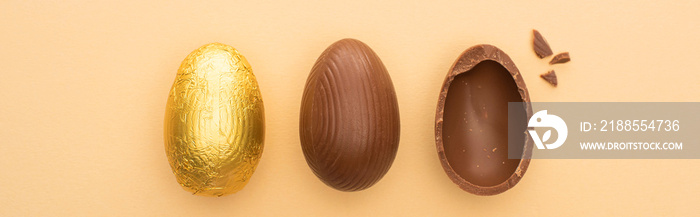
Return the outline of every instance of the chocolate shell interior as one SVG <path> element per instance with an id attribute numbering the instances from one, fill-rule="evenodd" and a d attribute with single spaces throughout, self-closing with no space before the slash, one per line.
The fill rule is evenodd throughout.
<path id="1" fill-rule="evenodd" d="M 522 77 L 510 58 L 502 51 L 492 45 L 477 45 L 464 52 L 456 62 L 448 74 L 442 88 L 436 118 L 436 140 L 439 157 L 448 176 L 464 190 L 479 195 L 492 195 L 504 192 L 517 184 L 527 168 L 530 159 L 508 159 L 508 118 L 516 118 L 518 126 L 510 129 L 520 133 L 516 141 L 522 141 L 522 146 L 515 151 L 521 155 L 530 154 L 532 147 L 532 141 L 526 137 L 527 117 L 531 116 L 531 108 L 525 106 L 522 111 L 512 112 L 509 117 L 508 102 L 529 102 L 529 95 Z"/>

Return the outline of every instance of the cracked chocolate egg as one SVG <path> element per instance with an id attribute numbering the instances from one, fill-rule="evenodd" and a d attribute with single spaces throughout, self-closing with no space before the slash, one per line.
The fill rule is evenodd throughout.
<path id="1" fill-rule="evenodd" d="M 440 94 L 437 108 L 435 129 L 437 152 L 442 165 L 449 178 L 463 190 L 478 195 L 493 195 L 501 193 L 515 186 L 521 179 L 529 165 L 533 142 L 526 134 L 527 118 L 533 115 L 529 104 L 509 113 L 508 102 L 530 102 L 529 94 L 524 81 L 512 60 L 502 50 L 490 45 L 477 45 L 466 50 L 456 61 L 446 76 Z M 509 136 L 509 117 L 516 126 L 510 126 L 513 131 L 516 145 L 514 150 L 509 150 L 508 140 Z M 520 159 L 508 159 L 509 152 L 515 153 Z"/>
<path id="2" fill-rule="evenodd" d="M 400 125 L 397 99 L 391 79 L 385 67 L 377 55 L 366 44 L 354 39 L 343 39 L 329 46 L 316 61 L 307 80 L 302 99 L 300 118 L 300 137 L 302 149 L 308 164 L 316 176 L 329 186 L 342 191 L 358 191 L 368 188 L 376 183 L 386 174 L 394 160 L 398 149 Z"/>
<path id="3" fill-rule="evenodd" d="M 218 43 L 212 43 L 203 46 L 190 53 L 181 63 L 167 101 L 164 125 L 165 150 L 172 170 L 179 184 L 186 190 L 196 195 L 211 196 L 221 196 L 237 192 L 245 186 L 254 172 L 263 151 L 264 135 L 264 114 L 263 103 L 256 79 L 248 62 L 237 50 L 230 46 Z"/>

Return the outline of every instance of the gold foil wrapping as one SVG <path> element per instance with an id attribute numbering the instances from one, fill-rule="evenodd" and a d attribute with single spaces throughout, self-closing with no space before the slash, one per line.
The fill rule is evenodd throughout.
<path id="1" fill-rule="evenodd" d="M 245 186 L 256 168 L 263 150 L 264 136 L 264 112 L 263 103 L 256 79 L 247 60 L 233 47 L 218 43 L 213 43 L 201 47 L 189 54 L 183 61 L 178 71 L 167 102 L 164 126 L 165 148 L 170 165 L 177 180 L 184 189 L 197 195 L 210 196 L 221 196 L 237 192 Z"/>

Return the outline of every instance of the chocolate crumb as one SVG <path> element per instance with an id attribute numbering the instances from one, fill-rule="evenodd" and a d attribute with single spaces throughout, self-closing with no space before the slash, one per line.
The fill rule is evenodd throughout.
<path id="1" fill-rule="evenodd" d="M 556 87 L 557 85 L 558 84 L 556 75 L 554 70 L 551 70 L 544 74 L 542 74 L 539 76 L 551 84 Z"/>
<path id="2" fill-rule="evenodd" d="M 547 42 L 543 37 L 538 31 L 533 29 L 533 48 L 536 54 L 539 58 L 543 58 L 552 55 L 553 53 L 550 47 Z"/>
<path id="3" fill-rule="evenodd" d="M 570 57 L 568 52 L 562 52 L 564 53 L 560 53 L 556 55 L 555 55 L 549 63 L 551 65 L 561 63 L 565 63 L 570 61 Z"/>

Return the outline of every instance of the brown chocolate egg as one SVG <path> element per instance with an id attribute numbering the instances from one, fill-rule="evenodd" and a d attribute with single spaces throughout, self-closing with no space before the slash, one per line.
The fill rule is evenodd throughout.
<path id="1" fill-rule="evenodd" d="M 456 61 L 448 73 L 442 87 L 436 113 L 436 142 L 439 158 L 445 171 L 452 181 L 465 191 L 478 195 L 493 195 L 501 193 L 511 188 L 519 182 L 528 167 L 533 144 L 532 140 L 526 136 L 527 120 L 532 114 L 532 109 L 528 104 L 519 111 L 508 113 L 508 102 L 530 102 L 529 94 L 524 81 L 514 63 L 502 50 L 490 45 L 477 45 L 466 50 Z M 517 133 L 518 150 L 508 150 L 508 118 L 519 124 L 509 129 L 524 133 Z M 509 151 L 517 153 L 520 159 L 508 159 Z"/>
<path id="2" fill-rule="evenodd" d="M 373 185 L 383 177 L 392 165 L 398 149 L 400 128 L 398 104 L 392 81 L 385 67 L 377 55 L 366 44 L 354 39 L 343 39 L 329 46 L 316 61 L 307 80 L 302 100 L 300 116 L 300 137 L 302 149 L 307 162 L 314 174 L 329 186 L 342 191 L 357 191 L 365 189 Z"/>

